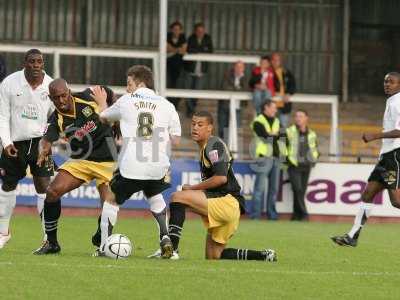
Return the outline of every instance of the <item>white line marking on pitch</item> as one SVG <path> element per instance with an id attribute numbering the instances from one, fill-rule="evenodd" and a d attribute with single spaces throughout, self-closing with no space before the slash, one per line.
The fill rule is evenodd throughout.
<path id="1" fill-rule="evenodd" d="M 399 276 L 400 272 L 371 272 L 365 271 L 361 272 L 329 271 L 311 271 L 289 270 L 254 269 L 223 268 L 193 268 L 174 266 L 175 265 L 167 266 L 151 266 L 147 267 L 131 265 L 113 265 L 109 264 L 103 265 L 93 264 L 80 264 L 76 265 L 72 264 L 44 263 L 17 263 L 9 261 L 0 262 L 0 266 L 10 266 L 49 267 L 72 268 L 86 268 L 91 269 L 95 268 L 102 269 L 125 269 L 127 270 L 131 269 L 137 271 L 143 270 L 148 271 L 161 270 L 175 270 L 191 272 L 195 271 L 212 272 L 229 272 L 252 273 L 256 272 L 263 273 L 295 275 L 341 275 L 364 276 Z"/>

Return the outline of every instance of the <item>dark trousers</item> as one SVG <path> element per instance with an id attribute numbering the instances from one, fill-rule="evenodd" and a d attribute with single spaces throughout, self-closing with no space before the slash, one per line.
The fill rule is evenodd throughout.
<path id="1" fill-rule="evenodd" d="M 201 90 L 203 87 L 204 76 L 204 73 L 202 77 L 196 76 L 190 74 L 186 74 L 186 87 L 187 89 L 196 90 Z M 195 112 L 197 104 L 197 99 L 192 98 L 187 100 L 186 99 L 187 117 L 192 117 L 192 114 Z"/>
<path id="2" fill-rule="evenodd" d="M 219 100 L 218 103 L 218 136 L 224 140 L 224 141 L 228 141 L 229 133 L 230 110 L 230 101 L 224 100 Z M 241 121 L 240 109 L 236 110 L 237 125 L 238 129 L 240 127 Z"/>
<path id="3" fill-rule="evenodd" d="M 175 89 L 179 87 L 178 85 L 178 81 L 181 73 L 182 68 L 183 67 L 172 64 L 167 64 L 167 88 L 170 88 Z M 171 97 L 167 99 L 174 104 L 175 108 L 179 108 L 178 107 L 180 100 L 179 98 L 175 98 Z"/>
<path id="4" fill-rule="evenodd" d="M 292 220 L 302 220 L 308 218 L 308 214 L 307 209 L 305 203 L 305 195 L 308 183 L 311 167 L 300 167 L 300 168 L 291 166 L 288 170 L 289 178 L 291 183 L 293 194 L 293 213 Z"/>

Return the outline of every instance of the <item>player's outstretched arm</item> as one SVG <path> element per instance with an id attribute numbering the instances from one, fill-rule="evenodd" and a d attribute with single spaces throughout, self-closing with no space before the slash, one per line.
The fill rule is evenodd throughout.
<path id="1" fill-rule="evenodd" d="M 44 138 L 43 137 L 40 141 L 39 146 L 39 153 L 37 161 L 37 165 L 40 166 L 44 165 L 43 164 L 48 158 L 51 153 L 51 149 L 52 143 Z"/>
<path id="2" fill-rule="evenodd" d="M 396 129 L 394 129 L 394 130 L 386 132 L 378 133 L 369 133 L 371 134 L 364 133 L 362 137 L 363 141 L 366 143 L 370 142 L 371 141 L 380 139 L 384 139 L 389 138 L 387 139 L 394 138 L 400 138 L 400 130 Z"/>
<path id="3" fill-rule="evenodd" d="M 204 190 L 213 189 L 219 187 L 223 185 L 227 182 L 227 176 L 215 175 L 208 179 L 199 183 L 200 184 L 192 185 L 186 185 L 188 184 L 183 185 L 182 190 Z"/>

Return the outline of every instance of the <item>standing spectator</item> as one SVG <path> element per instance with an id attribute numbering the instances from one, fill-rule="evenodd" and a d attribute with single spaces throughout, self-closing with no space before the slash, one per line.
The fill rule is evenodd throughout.
<path id="1" fill-rule="evenodd" d="M 287 128 L 288 148 L 288 159 L 289 167 L 288 171 L 293 193 L 293 211 L 292 220 L 308 220 L 308 214 L 305 202 L 305 195 L 311 168 L 315 165 L 319 155 L 317 147 L 317 136 L 315 132 L 308 127 L 308 113 L 303 110 L 297 110 L 295 113 L 295 124 Z"/>
<path id="2" fill-rule="evenodd" d="M 274 79 L 274 73 L 271 64 L 269 56 L 263 56 L 260 60 L 260 65 L 253 69 L 249 83 L 250 88 L 253 90 L 253 104 L 257 115 L 261 114 L 263 104 L 266 100 L 270 100 L 275 94 Z"/>
<path id="3" fill-rule="evenodd" d="M 279 111 L 279 117 L 282 127 L 284 128 L 288 127 L 290 120 L 290 115 L 292 108 L 292 104 L 290 101 L 290 96 L 296 92 L 296 85 L 294 76 L 291 71 L 286 68 L 282 66 L 282 56 L 278 53 L 273 53 L 271 57 L 271 62 L 274 72 L 274 76 L 276 91 L 280 95 L 282 99 L 282 103 L 278 103 Z"/>
<path id="4" fill-rule="evenodd" d="M 241 61 L 237 61 L 229 71 L 225 74 L 222 86 L 223 90 L 236 91 L 240 91 L 247 90 L 247 81 L 245 77 L 245 64 Z M 219 100 L 218 103 L 218 135 L 224 139 L 228 138 L 224 135 L 224 129 L 229 127 L 230 115 L 230 102 L 225 100 Z M 236 110 L 237 119 L 237 123 L 240 124 L 240 109 Z"/>
<path id="5" fill-rule="evenodd" d="M 167 35 L 167 56 L 168 54 L 167 63 L 167 88 L 178 88 L 178 80 L 180 76 L 181 72 L 183 68 L 183 56 L 186 52 L 187 46 L 185 34 L 183 32 L 183 25 L 178 21 L 176 21 L 170 25 L 170 31 Z M 177 108 L 179 104 L 179 98 L 170 98 L 169 101 L 174 104 L 175 108 Z"/>
<path id="6" fill-rule="evenodd" d="M 280 171 L 280 158 L 287 155 L 286 143 L 281 138 L 281 128 L 279 120 L 276 116 L 277 112 L 276 103 L 268 99 L 263 106 L 263 112 L 255 118 L 251 126 L 255 136 L 256 144 L 255 155 L 257 159 L 256 170 L 256 178 L 254 188 L 252 204 L 252 218 L 260 218 L 261 214 L 261 208 L 266 188 L 266 181 L 268 182 L 267 201 L 267 217 L 271 220 L 278 220 L 278 215 L 276 209 L 276 201 L 279 187 Z"/>
<path id="7" fill-rule="evenodd" d="M 0 84 L 6 76 L 6 64 L 4 59 L 0 54 Z"/>
<path id="8" fill-rule="evenodd" d="M 205 31 L 205 27 L 203 23 L 198 23 L 194 25 L 194 31 L 192 35 L 188 38 L 187 49 L 187 53 L 213 53 L 213 47 L 211 37 Z M 184 68 L 188 74 L 187 79 L 187 88 L 197 90 L 201 89 L 204 81 L 204 77 L 208 70 L 208 63 L 204 62 L 191 62 L 187 61 L 189 62 L 185 62 Z M 187 116 L 190 117 L 194 113 L 197 103 L 197 99 L 189 99 L 186 101 L 187 109 Z"/>

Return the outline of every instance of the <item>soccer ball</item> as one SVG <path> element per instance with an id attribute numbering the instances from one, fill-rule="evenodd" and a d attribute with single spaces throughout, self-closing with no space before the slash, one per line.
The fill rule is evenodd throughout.
<path id="1" fill-rule="evenodd" d="M 133 246 L 131 242 L 128 237 L 122 234 L 113 234 L 107 238 L 104 247 L 104 252 L 106 256 L 115 259 L 125 259 L 131 255 L 133 248 Z"/>

